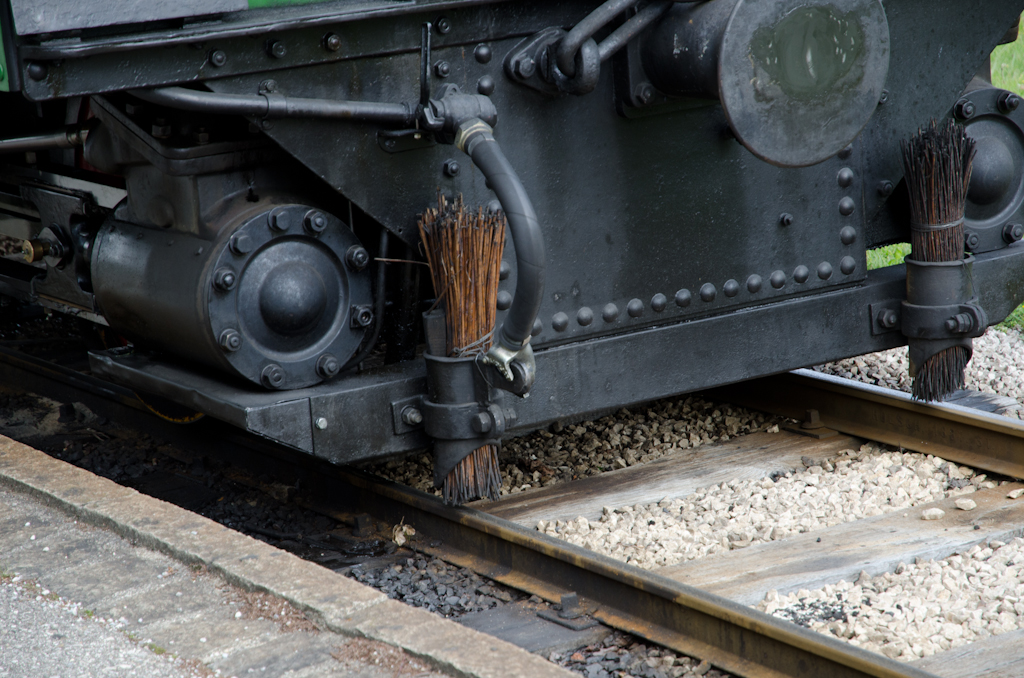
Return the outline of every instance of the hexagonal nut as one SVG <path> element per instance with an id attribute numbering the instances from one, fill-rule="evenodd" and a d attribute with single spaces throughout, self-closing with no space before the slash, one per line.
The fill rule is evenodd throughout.
<path id="1" fill-rule="evenodd" d="M 351 310 L 351 328 L 364 328 L 369 326 L 373 323 L 374 315 L 371 306 L 361 305 L 359 306 L 353 306 Z"/>
<path id="2" fill-rule="evenodd" d="M 224 329 L 219 336 L 219 344 L 225 351 L 234 352 L 240 349 L 242 345 L 242 338 L 238 331 L 231 329 Z"/>
<path id="3" fill-rule="evenodd" d="M 310 234 L 318 235 L 326 229 L 328 223 L 327 218 L 323 213 L 318 210 L 310 210 L 305 214 L 303 222 L 304 227 Z"/>
<path id="4" fill-rule="evenodd" d="M 324 379 L 329 379 L 335 377 L 340 371 L 341 365 L 337 359 L 332 354 L 323 354 L 318 359 L 315 368 L 317 375 Z"/>
<path id="5" fill-rule="evenodd" d="M 269 364 L 261 371 L 261 381 L 264 386 L 268 388 L 279 388 L 284 384 L 285 378 L 285 372 L 278 364 Z"/>
<path id="6" fill-rule="evenodd" d="M 237 283 L 237 277 L 235 271 L 228 267 L 221 267 L 214 271 L 213 282 L 215 288 L 221 291 L 228 291 L 234 288 Z"/>
<path id="7" fill-rule="evenodd" d="M 353 245 L 347 250 L 345 260 L 348 266 L 355 271 L 362 271 L 369 263 L 370 257 L 366 249 L 358 245 Z"/>

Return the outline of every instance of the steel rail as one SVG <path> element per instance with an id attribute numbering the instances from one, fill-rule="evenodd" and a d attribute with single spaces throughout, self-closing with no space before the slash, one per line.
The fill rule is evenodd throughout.
<path id="1" fill-rule="evenodd" d="M 707 397 L 775 414 L 803 420 L 808 409 L 816 409 L 824 426 L 839 432 L 901 447 L 908 450 L 934 455 L 962 464 L 1016 478 L 1024 478 L 1024 422 L 952 404 L 918 402 L 908 394 L 804 369 L 717 388 L 704 393 Z"/>
<path id="2" fill-rule="evenodd" d="M 206 440 L 237 462 L 254 464 L 277 478 L 298 477 L 302 490 L 294 500 L 331 516 L 363 511 L 394 526 L 403 522 L 416 528 L 418 536 L 411 546 L 520 590 L 557 602 L 564 593 L 576 592 L 589 615 L 610 626 L 634 634 L 684 654 L 707 660 L 713 665 L 735 675 L 753 678 L 816 677 L 936 678 L 932 674 L 773 617 L 737 603 L 567 543 L 474 509 L 444 506 L 436 497 L 353 469 L 336 467 L 308 455 L 293 453 L 222 424 L 227 433 L 213 442 L 210 427 L 203 429 Z M 774 394 L 776 410 L 784 406 L 788 415 L 800 415 L 813 401 L 828 425 L 836 423 L 820 394 L 842 392 L 843 381 L 793 373 L 751 384 L 762 396 L 766 388 L 790 388 L 782 397 Z M 134 408 L 117 388 L 103 388 L 103 381 L 62 368 L 48 368 L 42 360 L 18 358 L 12 351 L 0 351 L 0 372 L 34 373 L 52 382 L 62 381 Z M 902 411 L 934 408 L 947 413 L 964 427 L 980 420 L 993 435 L 1008 424 L 1006 418 L 979 416 L 954 406 L 929 406 L 908 402 Z M 870 401 L 886 403 L 884 390 L 853 388 L 844 406 L 855 406 L 857 393 L 867 394 Z M 806 393 L 817 400 L 797 402 L 798 390 L 790 384 L 818 387 Z M 750 381 L 730 391 L 734 402 Z M 1016 436 L 1024 435 L 1024 426 L 1010 425 Z M 887 435 L 880 427 L 876 438 Z"/>

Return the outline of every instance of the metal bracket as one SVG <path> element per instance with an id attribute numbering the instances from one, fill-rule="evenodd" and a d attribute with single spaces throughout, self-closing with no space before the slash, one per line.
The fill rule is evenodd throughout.
<path id="1" fill-rule="evenodd" d="M 395 434 L 400 435 L 423 429 L 422 405 L 424 398 L 421 394 L 391 402 L 393 424 Z"/>
<path id="2" fill-rule="evenodd" d="M 543 67 L 547 60 L 546 55 L 550 47 L 556 45 L 567 34 L 562 28 L 551 27 L 542 30 L 518 43 L 506 56 L 503 61 L 504 72 L 509 79 L 516 83 L 529 87 L 549 96 L 555 97 L 561 94 L 556 84 L 545 79 L 542 75 Z"/>
<path id="3" fill-rule="evenodd" d="M 432 147 L 436 145 L 434 135 L 417 129 L 395 131 L 383 130 L 377 132 L 377 143 L 385 151 L 392 154 Z"/>
<path id="4" fill-rule="evenodd" d="M 902 302 L 902 331 L 905 336 L 914 339 L 955 339 L 967 337 L 971 338 L 981 336 L 987 327 L 987 316 L 975 298 L 966 303 L 941 306 L 928 306 L 916 305 L 906 302 Z"/>

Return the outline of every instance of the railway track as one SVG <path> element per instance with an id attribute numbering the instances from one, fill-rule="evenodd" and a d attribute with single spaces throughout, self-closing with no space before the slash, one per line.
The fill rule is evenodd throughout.
<path id="1" fill-rule="evenodd" d="M 443 506 L 436 498 L 362 472 L 329 466 L 228 432 L 229 445 L 215 441 L 222 453 L 260 474 L 298 479 L 292 500 L 345 520 L 360 512 L 391 525 L 408 524 L 416 529 L 415 548 L 514 588 L 566 606 L 576 599 L 579 613 L 740 676 L 902 676 L 957 675 L 957 660 L 914 663 L 898 662 L 752 609 L 749 605 L 770 588 L 781 590 L 835 580 L 866 568 L 938 553 L 922 546 L 922 539 L 949 554 L 1024 526 L 1024 501 L 1012 505 L 979 495 L 980 510 L 952 525 L 930 525 L 931 543 L 919 517 L 881 516 L 866 532 L 886 535 L 858 554 L 857 536 L 831 548 L 846 553 L 826 564 L 809 561 L 811 534 L 801 541 L 778 541 L 789 549 L 789 562 L 770 551 L 738 550 L 735 565 L 699 563 L 655 570 L 640 569 L 533 530 L 536 521 L 572 518 L 603 507 L 651 503 L 741 476 L 764 476 L 833 455 L 862 437 L 943 458 L 1009 477 L 1024 478 L 1024 423 L 952 405 L 924 406 L 898 393 L 801 371 L 714 391 L 709 397 L 799 419 L 808 418 L 805 437 L 777 434 L 775 441 L 758 440 L 774 434 L 758 434 L 703 450 L 707 458 L 695 468 L 674 457 L 580 481 L 519 494 L 500 502 L 457 509 Z M 79 399 L 85 391 L 115 416 L 137 413 L 144 408 L 132 394 L 71 369 L 5 349 L 0 354 L 0 371 L 6 383 L 27 383 L 56 398 Z M 983 661 L 1004 662 L 1020 639 L 1012 634 L 987 641 L 984 657 L 968 656 L 974 671 Z M 1024 675 L 1019 664 L 1000 675 Z M 891 536 L 901 531 L 910 537 L 902 543 Z M 167 428 L 168 435 L 185 435 Z"/>

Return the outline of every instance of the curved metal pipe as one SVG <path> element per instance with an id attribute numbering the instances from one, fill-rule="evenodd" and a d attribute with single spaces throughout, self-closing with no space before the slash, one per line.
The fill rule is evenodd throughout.
<path id="1" fill-rule="evenodd" d="M 277 93 L 250 95 L 216 93 L 175 87 L 147 90 L 130 90 L 130 94 L 151 103 L 177 109 L 219 114 L 280 118 L 294 117 L 301 118 L 333 119 L 385 123 L 405 126 L 414 124 L 416 119 L 416 109 L 404 103 L 389 103 L 346 101 L 290 97 Z"/>
<path id="2" fill-rule="evenodd" d="M 650 25 L 666 13 L 674 5 L 674 0 L 660 0 L 651 3 L 642 9 L 625 23 L 615 30 L 598 45 L 599 61 L 604 62 Z"/>
<path id="3" fill-rule="evenodd" d="M 598 31 L 626 10 L 636 5 L 640 0 L 608 0 L 575 25 L 559 43 L 556 55 L 556 63 L 559 69 L 564 75 L 572 78 L 575 74 L 575 57 L 582 45 Z"/>
<path id="4" fill-rule="evenodd" d="M 527 192 L 493 136 L 491 127 L 479 119 L 472 119 L 460 125 L 455 144 L 467 154 L 481 171 L 497 197 L 506 215 L 515 249 L 517 264 L 516 288 L 512 303 L 501 327 L 495 334 L 495 344 L 515 353 L 528 344 L 543 297 L 545 266 L 543 235 Z"/>

